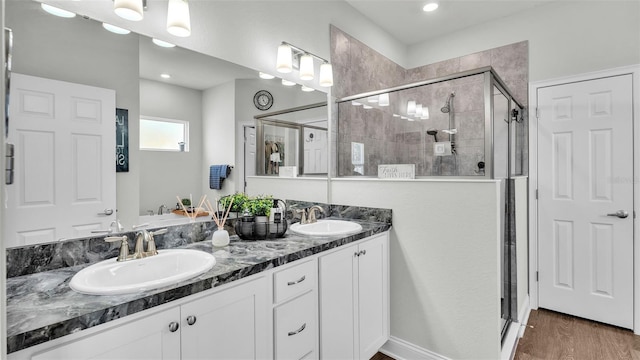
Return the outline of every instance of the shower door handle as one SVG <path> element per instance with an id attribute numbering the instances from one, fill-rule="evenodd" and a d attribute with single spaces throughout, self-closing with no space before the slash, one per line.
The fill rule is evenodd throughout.
<path id="1" fill-rule="evenodd" d="M 626 218 L 630 215 L 629 214 L 627 211 L 623 210 L 619 210 L 614 213 L 610 213 L 606 215 L 609 216 L 615 216 L 619 218 Z"/>

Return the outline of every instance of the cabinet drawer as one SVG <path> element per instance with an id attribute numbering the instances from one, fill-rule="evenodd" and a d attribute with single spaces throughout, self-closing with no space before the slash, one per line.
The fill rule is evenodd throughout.
<path id="1" fill-rule="evenodd" d="M 315 288 L 316 280 L 316 265 L 315 261 L 308 261 L 278 272 L 274 273 L 274 303 L 278 303 L 298 295 Z"/>
<path id="2" fill-rule="evenodd" d="M 276 308 L 274 314 L 275 332 L 274 336 L 275 344 L 275 351 L 276 359 L 301 359 L 307 357 L 316 353 L 317 322 L 315 300 L 316 292 L 312 291 Z"/>

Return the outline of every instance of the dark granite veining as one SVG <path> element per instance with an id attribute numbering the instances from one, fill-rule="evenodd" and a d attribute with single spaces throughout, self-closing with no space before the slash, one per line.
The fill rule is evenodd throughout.
<path id="1" fill-rule="evenodd" d="M 133 294 L 110 296 L 84 295 L 71 290 L 68 284 L 73 275 L 83 268 L 103 259 L 117 256 L 117 249 L 103 243 L 103 237 L 77 240 L 73 243 L 61 243 L 7 250 L 13 255 L 17 254 L 39 262 L 35 267 L 41 271 L 7 279 L 7 352 L 11 353 L 163 304 L 255 274 L 309 256 L 389 230 L 392 211 L 379 209 L 362 209 L 325 205 L 337 219 L 349 215 L 363 226 L 362 233 L 346 236 L 309 237 L 289 233 L 282 239 L 255 241 L 243 241 L 233 236 L 230 245 L 222 248 L 213 247 L 210 241 L 204 241 L 216 227 L 208 222 L 169 227 L 169 233 L 157 237 L 158 248 L 184 248 L 195 249 L 211 253 L 216 257 L 216 265 L 208 272 L 198 277 L 164 288 Z M 383 222 L 370 220 L 377 217 L 390 220 Z"/>

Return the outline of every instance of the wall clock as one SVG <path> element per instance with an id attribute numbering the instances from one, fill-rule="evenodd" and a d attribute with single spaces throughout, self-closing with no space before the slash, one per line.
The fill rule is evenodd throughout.
<path id="1" fill-rule="evenodd" d="M 255 93 L 253 100 L 255 105 L 257 109 L 262 110 L 268 110 L 273 104 L 273 98 L 272 94 L 265 90 L 261 90 Z"/>

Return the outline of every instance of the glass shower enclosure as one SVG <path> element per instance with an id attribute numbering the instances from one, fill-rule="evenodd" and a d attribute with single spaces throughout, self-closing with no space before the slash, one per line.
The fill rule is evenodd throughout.
<path id="1" fill-rule="evenodd" d="M 523 105 L 515 98 L 495 71 L 489 66 L 444 77 L 351 96 L 337 100 L 336 151 L 337 177 L 378 177 L 379 165 L 399 164 L 408 165 L 414 169 L 416 178 L 493 179 L 500 181 L 502 206 L 501 219 L 501 320 L 503 336 L 517 312 L 516 267 L 513 177 L 528 175 L 528 127 Z"/>

